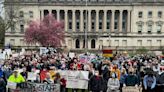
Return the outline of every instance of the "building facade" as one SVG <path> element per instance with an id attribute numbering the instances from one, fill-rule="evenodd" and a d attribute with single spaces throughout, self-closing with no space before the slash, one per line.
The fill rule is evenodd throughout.
<path id="1" fill-rule="evenodd" d="M 22 7 L 18 9 L 18 16 L 20 17 L 18 23 L 15 24 L 15 28 L 12 28 L 7 31 L 5 35 L 5 45 L 10 44 L 14 46 L 36 46 L 34 45 L 29 45 L 24 43 L 24 32 L 30 20 L 38 20 L 43 19 L 46 15 L 50 13 L 54 14 L 54 17 L 59 21 L 64 21 L 65 25 L 65 30 L 66 34 L 65 43 L 62 45 L 70 50 L 84 50 L 84 48 L 88 48 L 90 50 L 100 50 L 104 47 L 109 47 L 113 49 L 124 50 L 134 50 L 141 47 L 145 47 L 151 50 L 159 50 L 164 44 L 164 25 L 163 27 L 164 19 L 164 0 L 86 0 L 29 0 L 16 0 L 15 4 L 19 2 L 19 6 Z M 13 4 L 14 0 L 13 0 L 6 0 L 5 4 L 6 8 L 12 2 Z"/>

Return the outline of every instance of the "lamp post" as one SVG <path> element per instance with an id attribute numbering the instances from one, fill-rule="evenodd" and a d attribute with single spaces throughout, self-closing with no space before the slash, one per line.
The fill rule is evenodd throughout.
<path id="1" fill-rule="evenodd" d="M 88 23 L 88 19 L 87 15 L 88 9 L 87 10 L 88 3 L 87 5 L 88 1 L 89 0 L 86 0 L 85 7 L 86 5 L 85 17 L 86 17 L 85 20 L 86 18 L 85 29 L 85 52 L 89 51 L 88 50 L 88 40 L 87 35 L 88 25 L 87 27 Z"/>

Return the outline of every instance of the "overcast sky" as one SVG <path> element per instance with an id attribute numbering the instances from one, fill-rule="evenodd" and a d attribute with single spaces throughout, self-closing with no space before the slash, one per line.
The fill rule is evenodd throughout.
<path id="1" fill-rule="evenodd" d="M 2 10 L 3 5 L 2 4 L 3 0 L 0 0 L 0 17 L 3 13 L 3 8 Z"/>

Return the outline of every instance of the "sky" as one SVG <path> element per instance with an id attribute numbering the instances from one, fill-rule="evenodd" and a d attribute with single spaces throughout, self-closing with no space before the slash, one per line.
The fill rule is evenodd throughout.
<path id="1" fill-rule="evenodd" d="M 3 7 L 2 9 L 3 5 L 3 3 L 2 5 L 3 0 L 0 0 L 0 16 L 4 15 L 3 14 Z"/>

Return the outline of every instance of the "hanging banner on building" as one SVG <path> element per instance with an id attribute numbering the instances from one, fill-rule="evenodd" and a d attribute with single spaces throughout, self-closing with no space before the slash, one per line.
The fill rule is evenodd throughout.
<path id="1" fill-rule="evenodd" d="M 27 84 L 28 88 L 30 91 L 28 92 L 60 92 L 60 84 L 46 84 L 38 83 L 34 83 L 28 82 Z"/>
<path id="2" fill-rule="evenodd" d="M 60 72 L 61 76 L 67 79 L 66 88 L 71 88 L 84 89 L 88 89 L 88 79 L 89 81 L 88 77 L 89 73 L 88 71 L 60 71 L 59 74 Z"/>

